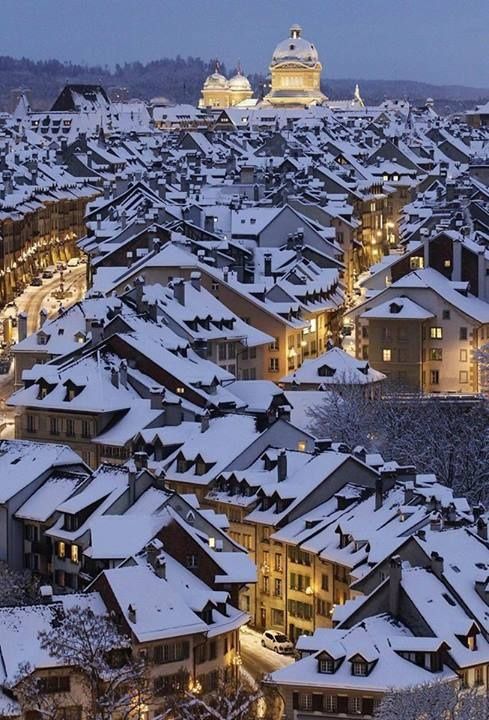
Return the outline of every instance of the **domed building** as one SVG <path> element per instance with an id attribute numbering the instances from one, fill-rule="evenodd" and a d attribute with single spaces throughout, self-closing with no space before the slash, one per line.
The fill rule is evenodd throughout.
<path id="1" fill-rule="evenodd" d="M 209 76 L 205 81 L 201 92 L 202 96 L 199 102 L 199 108 L 226 108 L 235 106 L 242 102 L 251 99 L 253 94 L 251 86 L 247 78 L 242 74 L 239 68 L 237 74 L 229 80 L 219 72 L 217 65 L 215 72 Z"/>
<path id="2" fill-rule="evenodd" d="M 306 106 L 323 103 L 328 98 L 321 92 L 320 81 L 322 68 L 317 50 L 314 44 L 302 37 L 302 30 L 300 26 L 294 24 L 290 29 L 290 36 L 278 44 L 273 54 L 270 66 L 271 80 L 271 91 L 264 97 L 264 102 L 276 106 Z"/>

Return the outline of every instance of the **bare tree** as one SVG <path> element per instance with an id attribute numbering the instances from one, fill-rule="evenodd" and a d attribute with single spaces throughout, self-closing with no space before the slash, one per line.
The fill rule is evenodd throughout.
<path id="1" fill-rule="evenodd" d="M 310 419 L 310 430 L 318 437 L 330 437 L 334 440 L 345 442 L 352 448 L 356 445 L 363 445 L 369 452 L 381 452 L 387 460 L 395 460 L 401 464 L 414 464 L 420 473 L 435 473 L 440 482 L 452 488 L 456 494 L 465 495 L 472 503 L 489 502 L 489 413 L 486 401 L 475 399 L 469 402 L 392 394 L 376 399 L 365 398 L 361 393 L 347 390 L 329 393 L 322 406 L 313 408 L 308 412 Z"/>
<path id="2" fill-rule="evenodd" d="M 28 571 L 19 571 L 11 569 L 6 563 L 0 561 L 0 607 L 12 606 L 31 605 L 39 602 L 39 581 Z"/>
<path id="3" fill-rule="evenodd" d="M 485 693 L 480 692 L 475 689 L 465 689 L 458 683 L 439 682 L 431 684 L 420 685 L 400 690 L 393 690 L 384 696 L 375 714 L 376 720 L 441 720 L 489 720 L 489 701 Z"/>
<path id="4" fill-rule="evenodd" d="M 236 682 L 226 682 L 222 677 L 213 691 L 204 694 L 200 688 L 188 690 L 169 702 L 167 713 L 162 717 L 170 717 L 176 720 L 255 720 L 259 719 L 266 720 L 274 716 L 276 707 L 275 698 L 272 692 L 266 694 L 257 686 L 242 679 Z"/>
<path id="5" fill-rule="evenodd" d="M 138 708 L 146 704 L 149 698 L 145 667 L 143 662 L 132 657 L 130 639 L 121 633 L 113 621 L 106 615 L 98 615 L 89 607 L 75 606 L 68 610 L 61 609 L 53 614 L 53 620 L 49 631 L 44 631 L 39 634 L 40 643 L 60 665 L 74 668 L 80 676 L 87 699 L 86 716 L 92 720 L 110 720 L 114 712 L 121 718 L 126 718 L 136 712 Z"/>

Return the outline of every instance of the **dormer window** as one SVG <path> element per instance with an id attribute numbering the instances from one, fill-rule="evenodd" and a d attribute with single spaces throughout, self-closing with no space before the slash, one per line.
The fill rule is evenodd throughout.
<path id="1" fill-rule="evenodd" d="M 319 662 L 319 672 L 325 674 L 333 674 L 335 671 L 334 663 L 332 659 L 320 659 Z"/>
<path id="2" fill-rule="evenodd" d="M 477 639 L 475 634 L 472 634 L 467 636 L 467 646 L 469 650 L 473 651 L 477 650 Z"/>
<path id="3" fill-rule="evenodd" d="M 195 474 L 199 476 L 205 475 L 207 471 L 207 466 L 205 462 L 201 459 L 198 459 L 195 465 Z"/>
<path id="4" fill-rule="evenodd" d="M 356 661 L 352 663 L 352 675 L 357 676 L 368 676 L 368 666 L 366 662 L 362 661 Z"/>
<path id="5" fill-rule="evenodd" d="M 185 473 L 187 470 L 187 462 L 185 458 L 180 456 L 177 460 L 177 472 L 180 473 Z"/>

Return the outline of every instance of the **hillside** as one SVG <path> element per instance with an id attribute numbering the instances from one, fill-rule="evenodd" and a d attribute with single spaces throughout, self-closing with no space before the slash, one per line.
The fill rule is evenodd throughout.
<path id="1" fill-rule="evenodd" d="M 11 110 L 13 101 L 12 91 L 21 88 L 29 89 L 32 106 L 37 109 L 48 109 L 65 83 L 99 83 L 108 88 L 124 88 L 127 96 L 148 99 L 155 96 L 164 96 L 175 102 L 197 102 L 204 79 L 215 68 L 215 60 L 205 61 L 200 58 L 178 56 L 174 59 L 166 58 L 145 64 L 137 62 L 118 65 L 112 72 L 108 67 L 95 66 L 91 67 L 52 60 L 36 62 L 25 58 L 0 57 L 0 110 Z M 363 98 L 370 103 L 377 103 L 387 97 L 406 98 L 414 102 L 423 102 L 428 97 L 432 97 L 441 111 L 473 106 L 476 103 L 489 98 L 489 89 L 460 86 L 440 86 L 413 81 L 363 80 L 358 78 Z M 347 98 L 352 96 L 356 79 L 325 79 L 323 89 L 332 98 Z M 263 87 L 264 77 L 256 74 L 249 77 L 256 92 Z M 224 74 L 234 72 L 233 68 L 228 69 L 221 63 L 221 70 Z"/>

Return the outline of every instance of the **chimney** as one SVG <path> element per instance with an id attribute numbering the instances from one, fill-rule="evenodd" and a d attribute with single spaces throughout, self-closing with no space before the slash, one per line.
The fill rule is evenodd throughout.
<path id="1" fill-rule="evenodd" d="M 414 483 L 411 481 L 409 481 L 404 484 L 404 504 L 409 504 L 414 498 Z"/>
<path id="2" fill-rule="evenodd" d="M 157 322 L 158 320 L 158 305 L 156 301 L 151 302 L 147 303 L 147 312 L 149 319 L 153 321 L 153 322 Z"/>
<path id="3" fill-rule="evenodd" d="M 132 463 L 128 463 L 129 467 L 128 475 L 129 507 L 130 507 L 135 503 L 136 499 L 136 467 L 134 462 L 130 462 Z"/>
<path id="4" fill-rule="evenodd" d="M 278 455 L 277 462 L 277 478 L 278 482 L 282 482 L 286 480 L 287 474 L 287 455 L 285 450 L 281 450 Z"/>
<path id="5" fill-rule="evenodd" d="M 271 277 L 272 275 L 272 257 L 271 253 L 268 252 L 264 254 L 264 273 L 265 277 Z"/>
<path id="6" fill-rule="evenodd" d="M 121 360 L 119 367 L 119 377 L 121 385 L 127 389 L 128 385 L 127 364 L 125 360 Z"/>
<path id="7" fill-rule="evenodd" d="M 224 282 L 228 282 L 229 272 L 229 268 L 230 267 L 227 266 L 223 267 L 223 278 Z"/>
<path id="8" fill-rule="evenodd" d="M 210 416 L 209 411 L 206 409 L 201 416 L 201 425 L 200 429 L 201 433 L 205 433 L 209 428 Z"/>
<path id="9" fill-rule="evenodd" d="M 39 588 L 41 599 L 41 603 L 44 605 L 51 604 L 53 601 L 53 590 L 51 585 L 44 585 Z"/>
<path id="10" fill-rule="evenodd" d="M 488 540 L 488 525 L 486 521 L 481 517 L 480 516 L 477 522 L 477 533 L 478 537 L 487 542 Z"/>
<path id="11" fill-rule="evenodd" d="M 194 289 L 199 292 L 200 292 L 201 288 L 201 273 L 198 271 L 193 271 L 190 276 L 191 280 L 191 284 Z"/>
<path id="12" fill-rule="evenodd" d="M 137 472 L 139 472 L 143 469 L 148 467 L 148 454 L 144 451 L 138 451 L 134 453 L 134 462 Z"/>
<path id="13" fill-rule="evenodd" d="M 40 311 L 39 316 L 39 328 L 42 328 L 48 316 L 48 313 L 46 309 L 42 308 Z"/>
<path id="14" fill-rule="evenodd" d="M 131 623 L 136 623 L 136 607 L 131 604 L 129 604 L 128 609 L 128 618 Z"/>
<path id="15" fill-rule="evenodd" d="M 375 480 L 375 511 L 379 510 L 383 504 L 383 478 L 379 475 Z"/>
<path id="16" fill-rule="evenodd" d="M 162 405 L 164 393 L 164 389 L 160 386 L 153 386 L 149 388 L 149 392 L 150 404 L 151 409 L 162 409 Z"/>
<path id="17" fill-rule="evenodd" d="M 215 220 L 214 216 L 210 216 L 206 215 L 204 221 L 204 228 L 207 232 L 214 233 L 215 231 Z"/>
<path id="18" fill-rule="evenodd" d="M 443 574 L 444 564 L 443 556 L 442 558 L 435 550 L 431 554 L 430 559 L 431 569 L 433 573 L 437 578 L 441 579 Z"/>
<path id="19" fill-rule="evenodd" d="M 104 320 L 98 321 L 91 321 L 91 332 L 92 344 L 95 345 L 99 344 L 103 340 L 104 334 Z"/>
<path id="20" fill-rule="evenodd" d="M 430 519 L 430 529 L 433 531 L 441 531 L 443 528 L 443 520 L 442 516 L 440 512 L 432 512 Z"/>
<path id="21" fill-rule="evenodd" d="M 135 279 L 134 283 L 135 293 L 135 297 L 136 309 L 138 313 L 143 313 L 143 299 L 144 283 L 144 279 L 141 275 Z"/>
<path id="22" fill-rule="evenodd" d="M 165 402 L 164 406 L 165 410 L 165 426 L 177 426 L 181 424 L 183 420 L 183 410 L 182 412 L 181 402 Z"/>
<path id="23" fill-rule="evenodd" d="M 400 606 L 400 594 L 402 571 L 402 567 L 401 558 L 398 556 L 394 556 L 390 558 L 389 575 L 389 612 L 394 618 L 398 618 Z"/>
<path id="24" fill-rule="evenodd" d="M 18 339 L 20 343 L 23 340 L 27 337 L 27 324 L 28 318 L 27 313 L 21 312 L 18 316 Z"/>
<path id="25" fill-rule="evenodd" d="M 178 278 L 173 280 L 173 290 L 174 298 L 180 305 L 185 306 L 185 284 L 183 279 Z"/>
<path id="26" fill-rule="evenodd" d="M 111 367 L 111 383 L 115 388 L 119 388 L 119 373 L 118 369 L 113 367 L 112 369 Z"/>

